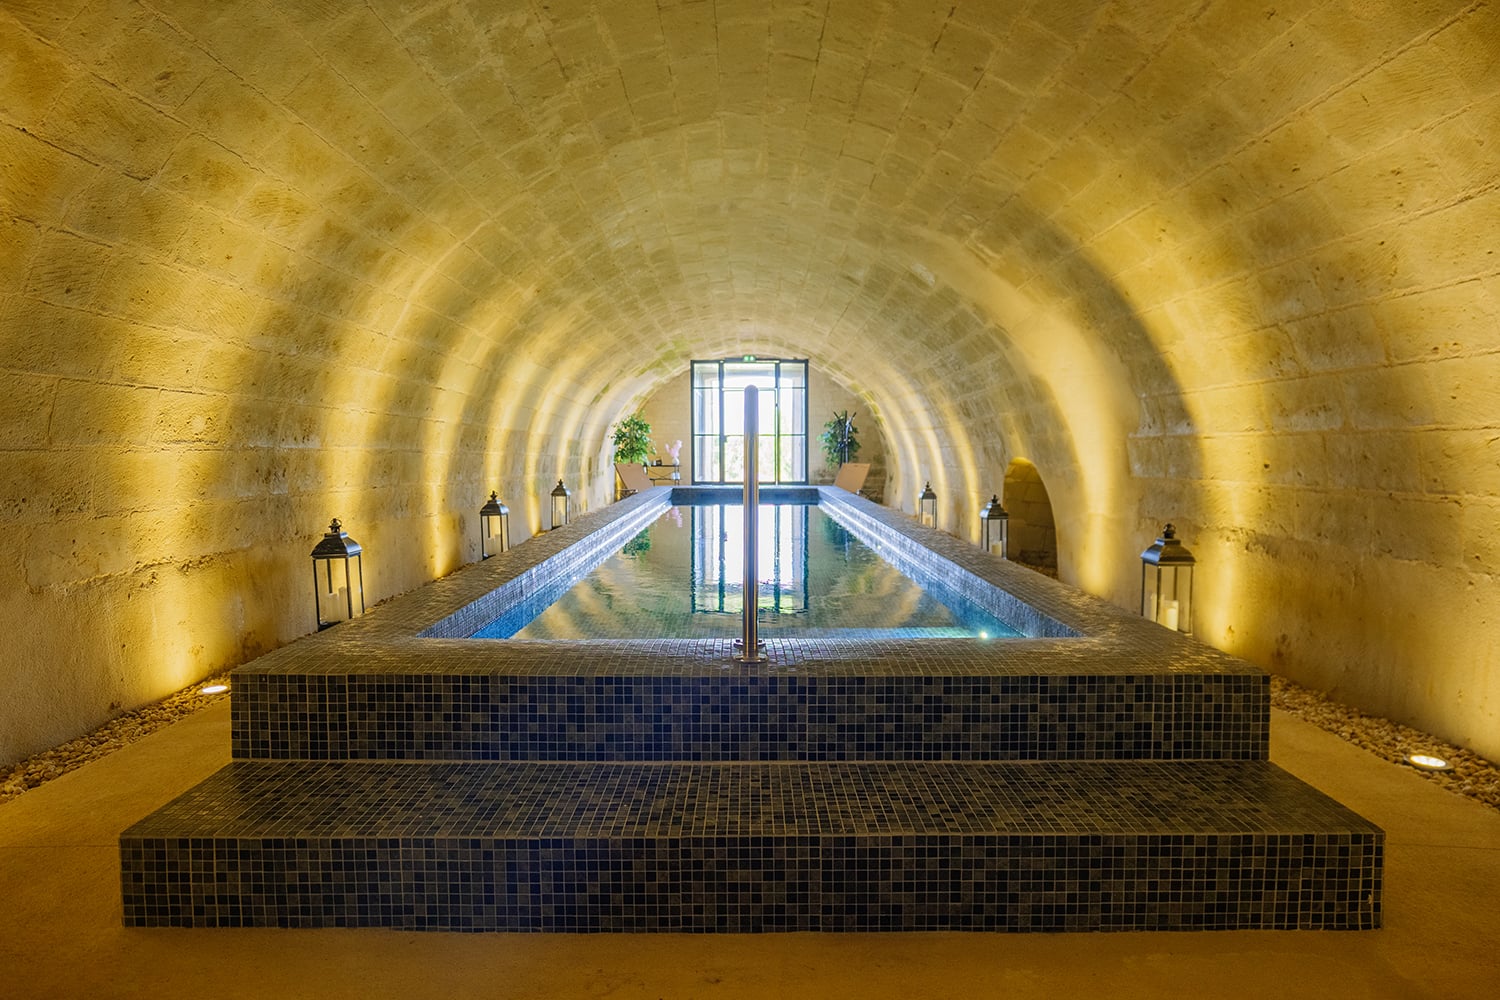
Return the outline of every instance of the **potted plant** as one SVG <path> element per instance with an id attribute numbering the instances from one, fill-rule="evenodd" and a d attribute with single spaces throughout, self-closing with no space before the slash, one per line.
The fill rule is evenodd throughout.
<path id="1" fill-rule="evenodd" d="M 650 425 L 638 413 L 622 419 L 616 426 L 613 433 L 614 461 L 645 466 L 650 450 Z"/>
<path id="2" fill-rule="evenodd" d="M 857 437 L 858 430 L 854 423 L 853 415 L 846 411 L 834 413 L 832 419 L 826 422 L 819 438 L 826 464 L 829 468 L 836 470 L 842 465 L 854 459 L 860 447 Z"/>

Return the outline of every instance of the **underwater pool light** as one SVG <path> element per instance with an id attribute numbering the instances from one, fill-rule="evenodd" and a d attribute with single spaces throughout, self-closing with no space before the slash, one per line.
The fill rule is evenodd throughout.
<path id="1" fill-rule="evenodd" d="M 1430 771 L 1448 771 L 1453 769 L 1451 764 L 1445 759 L 1434 755 L 1415 753 L 1406 755 L 1405 761 L 1418 769 Z"/>
<path id="2" fill-rule="evenodd" d="M 223 693 L 228 691 L 230 687 L 226 684 L 220 683 L 206 686 L 200 689 L 200 694 L 205 695 L 214 695 Z"/>

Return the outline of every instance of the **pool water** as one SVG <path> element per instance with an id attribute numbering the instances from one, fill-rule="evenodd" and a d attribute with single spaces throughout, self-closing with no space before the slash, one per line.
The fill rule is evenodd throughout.
<path id="1" fill-rule="evenodd" d="M 676 505 L 579 581 L 559 581 L 476 632 L 473 638 L 554 640 L 652 638 L 718 638 L 739 636 L 743 601 L 743 507 L 731 504 Z M 1020 634 L 933 581 L 920 584 L 896 569 L 814 504 L 764 504 L 759 509 L 759 632 L 763 638 L 996 638 Z"/>

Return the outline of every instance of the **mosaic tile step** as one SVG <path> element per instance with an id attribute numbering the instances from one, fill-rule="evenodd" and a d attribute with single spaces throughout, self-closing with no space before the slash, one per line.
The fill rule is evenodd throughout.
<path id="1" fill-rule="evenodd" d="M 1364 929 L 1379 926 L 1383 833 L 1269 762 L 737 764 L 500 764 L 234 763 L 121 835 L 124 919 L 131 926 L 375 926 L 429 930 L 638 931 L 922 930 Z"/>
<path id="2" fill-rule="evenodd" d="M 237 672 L 232 707 L 232 750 L 236 759 L 707 761 L 1265 759 L 1269 740 L 1269 686 L 1266 674 L 1171 671 L 1110 674 L 1028 674 L 989 670 L 986 661 L 913 652 L 910 659 L 886 659 L 860 673 L 848 668 L 728 669 L 720 661 L 675 662 L 665 655 L 649 660 L 650 672 L 610 673 L 606 664 L 583 661 L 572 667 L 544 659 L 534 671 L 516 659 L 485 673 L 304 674 Z"/>

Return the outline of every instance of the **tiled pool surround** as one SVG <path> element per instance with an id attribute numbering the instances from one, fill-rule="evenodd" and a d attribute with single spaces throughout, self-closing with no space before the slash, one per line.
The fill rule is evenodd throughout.
<path id="1" fill-rule="evenodd" d="M 668 489 L 646 492 L 255 661 L 234 675 L 232 765 L 121 835 L 124 920 L 134 926 L 371 926 L 458 930 L 646 931 L 1375 928 L 1380 922 L 1382 832 L 1267 762 L 1268 679 L 1257 669 L 841 491 L 819 491 L 848 526 L 885 533 L 886 554 L 936 568 L 1038 638 L 990 641 L 772 640 L 766 667 L 738 665 L 726 640 L 534 642 L 462 640 L 516 594 L 621 545 L 667 504 Z"/>
<path id="2" fill-rule="evenodd" d="M 1382 846 L 1378 830 L 1267 762 L 1161 763 L 671 765 L 254 763 L 234 764 L 122 837 L 126 923 L 155 926 L 380 926 L 424 930 L 735 931 L 1364 929 L 1378 924 Z"/>
<path id="3" fill-rule="evenodd" d="M 1268 751 L 1269 681 L 1259 670 L 841 490 L 819 488 L 820 500 L 861 538 L 903 569 L 939 574 L 971 601 L 1035 639 L 769 640 L 765 667 L 740 667 L 724 640 L 473 641 L 463 638 L 557 575 L 580 576 L 661 514 L 674 491 L 661 487 L 633 497 L 385 604 L 362 617 L 258 659 L 235 674 L 233 751 L 236 758 L 690 760 L 971 759 L 1264 759 Z M 679 487 L 675 492 L 702 499 L 705 490 Z"/>
<path id="4" fill-rule="evenodd" d="M 922 673 L 923 640 L 889 644 L 876 664 L 802 662 L 798 667 L 753 671 L 731 665 L 732 641 L 705 643 L 687 657 L 673 651 L 627 672 L 617 662 L 584 661 L 562 673 L 552 658 L 513 657 L 498 672 L 453 674 L 248 675 L 236 678 L 234 752 L 238 759 L 589 760 L 957 760 L 1260 759 L 1266 755 L 1265 688 L 1260 678 L 1237 675 L 1017 675 L 997 671 L 981 657 L 937 656 L 930 669 L 964 670 L 959 674 Z M 619 657 L 612 644 L 599 644 L 600 660 Z M 774 659 L 781 641 L 767 645 Z"/>

